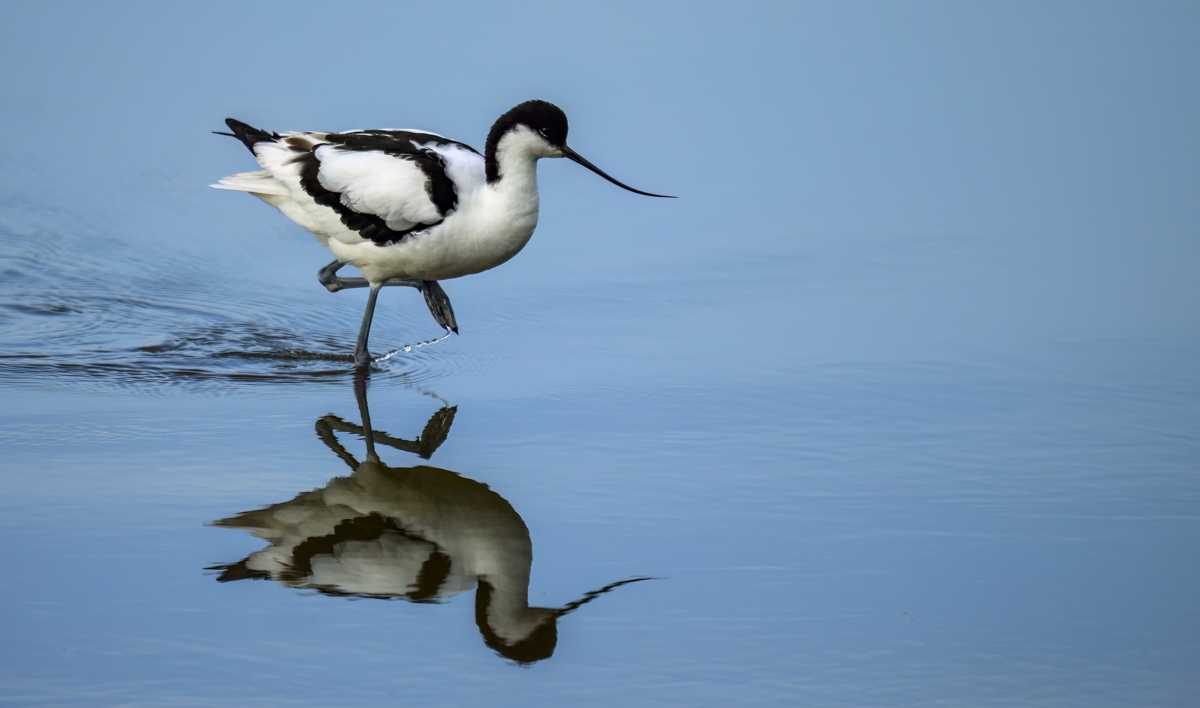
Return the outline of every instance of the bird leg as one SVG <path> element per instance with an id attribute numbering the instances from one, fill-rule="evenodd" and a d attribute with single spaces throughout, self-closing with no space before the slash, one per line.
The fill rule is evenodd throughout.
<path id="1" fill-rule="evenodd" d="M 340 277 L 335 274 L 347 264 L 343 262 L 336 260 L 318 270 L 318 280 L 329 292 L 337 292 L 346 289 L 370 287 L 370 283 L 365 278 L 357 277 Z M 386 281 L 383 285 L 388 286 L 406 286 L 421 289 L 423 280 L 412 278 L 393 278 Z"/>
<path id="2" fill-rule="evenodd" d="M 438 282 L 413 278 L 391 278 L 383 283 L 383 286 L 405 286 L 417 288 L 421 291 L 432 316 L 444 328 L 458 333 L 458 326 L 448 297 Z M 350 278 L 336 276 L 337 272 L 347 264 L 336 260 L 318 270 L 318 281 L 332 293 L 344 289 L 370 287 L 370 283 L 364 277 Z"/>
<path id="3" fill-rule="evenodd" d="M 361 280 L 364 287 L 367 284 L 364 278 L 351 279 L 347 278 L 341 278 L 336 275 L 339 269 L 346 264 L 338 260 L 336 260 L 318 270 L 318 281 L 331 292 L 336 292 L 347 287 L 361 287 L 358 283 L 351 284 L 347 281 L 356 280 Z"/>
<path id="4" fill-rule="evenodd" d="M 458 333 L 458 327 L 449 298 L 438 282 L 413 278 L 392 278 L 379 285 L 373 285 L 364 278 L 346 278 L 337 276 L 337 272 L 347 264 L 337 259 L 318 270 L 318 281 L 332 293 L 343 289 L 367 287 L 371 289 L 365 313 L 358 337 L 355 353 L 355 363 L 357 368 L 366 369 L 371 362 L 367 344 L 374 307 L 379 290 L 385 286 L 405 286 L 417 288 L 421 291 L 432 316 L 445 329 Z"/>
<path id="5" fill-rule="evenodd" d="M 368 369 L 372 361 L 368 349 L 368 339 L 377 297 L 382 286 L 371 286 L 361 327 L 358 336 L 354 356 L 355 366 L 359 369 Z"/>

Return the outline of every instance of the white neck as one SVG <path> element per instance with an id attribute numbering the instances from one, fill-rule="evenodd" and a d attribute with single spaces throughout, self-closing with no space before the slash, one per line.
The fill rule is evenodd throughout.
<path id="1" fill-rule="evenodd" d="M 538 207 L 537 160 L 544 157 L 561 157 L 560 151 L 550 145 L 539 135 L 524 125 L 519 125 L 503 135 L 496 146 L 495 157 L 499 179 L 489 186 L 502 200 L 536 213 Z"/>

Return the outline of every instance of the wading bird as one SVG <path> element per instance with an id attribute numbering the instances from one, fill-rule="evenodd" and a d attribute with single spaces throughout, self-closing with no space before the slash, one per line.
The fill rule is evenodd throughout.
<path id="1" fill-rule="evenodd" d="M 231 133 L 250 149 L 264 170 L 231 175 L 212 187 L 248 192 L 277 208 L 286 216 L 315 235 L 337 259 L 318 271 L 319 280 L 329 291 L 368 286 L 370 291 L 354 354 L 356 368 L 369 368 L 368 336 L 378 293 L 385 284 L 419 288 L 435 320 L 448 330 L 459 331 L 450 302 L 438 281 L 482 272 L 508 261 L 526 245 L 536 227 L 539 205 L 535 166 L 539 158 L 569 158 L 626 190 L 647 196 L 666 197 L 631 188 L 604 173 L 566 145 L 568 122 L 562 110 L 547 101 L 525 101 L 500 117 L 490 129 L 483 154 L 461 142 L 420 130 L 361 130 L 338 133 L 307 132 L 269 133 L 233 119 L 226 119 Z M 348 264 L 359 270 L 363 278 L 338 277 L 338 270 Z"/>

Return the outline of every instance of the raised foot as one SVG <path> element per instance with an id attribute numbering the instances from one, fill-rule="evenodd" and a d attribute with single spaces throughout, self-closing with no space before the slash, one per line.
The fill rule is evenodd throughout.
<path id="1" fill-rule="evenodd" d="M 346 287 L 344 282 L 351 279 L 340 278 L 336 275 L 339 269 L 345 265 L 343 262 L 336 260 L 318 270 L 318 281 L 331 292 L 336 292 Z"/>
<path id="2" fill-rule="evenodd" d="M 336 260 L 318 270 L 318 280 L 328 291 L 334 293 L 344 289 L 364 288 L 370 287 L 370 283 L 363 277 L 338 277 L 337 272 L 347 264 Z M 411 278 L 392 278 L 385 282 L 382 286 L 405 286 L 421 289 L 423 280 Z"/>
<path id="3" fill-rule="evenodd" d="M 451 304 L 446 294 L 437 281 L 422 281 L 421 289 L 428 307 L 435 320 L 443 327 L 457 334 L 458 328 Z"/>

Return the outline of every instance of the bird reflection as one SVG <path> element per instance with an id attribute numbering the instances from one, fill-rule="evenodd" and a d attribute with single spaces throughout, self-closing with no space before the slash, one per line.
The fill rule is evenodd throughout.
<path id="1" fill-rule="evenodd" d="M 220 571 L 218 582 L 269 578 L 290 587 L 316 590 L 331 595 L 438 602 L 476 587 L 475 620 L 486 645 L 504 657 L 525 665 L 550 657 L 557 643 L 557 619 L 614 588 L 648 578 L 634 578 L 615 582 L 561 608 L 530 607 L 527 601 L 533 550 L 527 526 L 510 504 L 484 484 L 432 466 L 388 467 L 376 454 L 376 445 L 384 445 L 429 459 L 448 436 L 457 408 L 446 406 L 434 413 L 417 440 L 400 439 L 372 429 L 367 405 L 365 380 L 360 377 L 355 386 L 363 426 L 330 415 L 317 420 L 316 431 L 321 440 L 354 471 L 351 475 L 333 478 L 322 488 L 300 494 L 292 500 L 213 522 L 217 526 L 247 530 L 271 544 L 235 563 L 208 568 Z M 360 462 L 337 439 L 337 432 L 364 436 L 367 456 Z"/>

